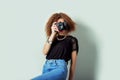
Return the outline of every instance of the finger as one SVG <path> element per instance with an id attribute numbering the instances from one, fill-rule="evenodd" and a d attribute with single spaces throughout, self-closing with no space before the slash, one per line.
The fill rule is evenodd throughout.
<path id="1" fill-rule="evenodd" d="M 58 28 L 55 30 L 59 32 Z"/>
<path id="2" fill-rule="evenodd" d="M 58 22 L 53 22 L 52 24 L 53 26 Z"/>
<path id="3" fill-rule="evenodd" d="M 56 30 L 54 31 L 59 31 L 57 27 L 53 28 Z"/>

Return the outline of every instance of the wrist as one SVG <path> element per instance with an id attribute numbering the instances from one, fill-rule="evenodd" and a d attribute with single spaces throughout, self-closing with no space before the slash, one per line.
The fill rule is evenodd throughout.
<path id="1" fill-rule="evenodd" d="M 53 41 L 56 34 L 56 32 L 52 33 L 51 34 L 48 38 L 47 41 L 47 43 L 52 44 Z"/>
<path id="2" fill-rule="evenodd" d="M 52 44 L 52 40 L 51 42 L 48 38 L 47 42 L 48 44 Z"/>

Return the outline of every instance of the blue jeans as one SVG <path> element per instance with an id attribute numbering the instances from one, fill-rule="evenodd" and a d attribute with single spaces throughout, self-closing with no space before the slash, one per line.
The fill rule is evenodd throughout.
<path id="1" fill-rule="evenodd" d="M 58 59 L 53 59 L 49 60 L 46 60 L 45 65 L 44 63 L 42 75 L 36 77 L 31 80 L 66 80 L 68 69 L 67 68 L 67 64 L 64 60 Z"/>

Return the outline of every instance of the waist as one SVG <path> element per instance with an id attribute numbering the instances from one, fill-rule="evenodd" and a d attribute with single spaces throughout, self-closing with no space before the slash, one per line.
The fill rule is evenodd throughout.
<path id="1" fill-rule="evenodd" d="M 69 64 L 63 59 L 46 59 L 46 63 L 52 63 L 65 64 Z"/>

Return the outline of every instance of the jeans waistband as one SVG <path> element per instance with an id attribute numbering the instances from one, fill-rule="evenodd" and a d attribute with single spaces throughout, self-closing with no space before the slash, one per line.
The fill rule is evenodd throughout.
<path id="1" fill-rule="evenodd" d="M 64 59 L 46 59 L 46 62 L 51 62 L 60 63 L 64 63 L 68 64 L 67 61 L 66 63 Z"/>
<path id="2" fill-rule="evenodd" d="M 45 59 L 48 61 L 66 61 L 63 59 Z"/>

